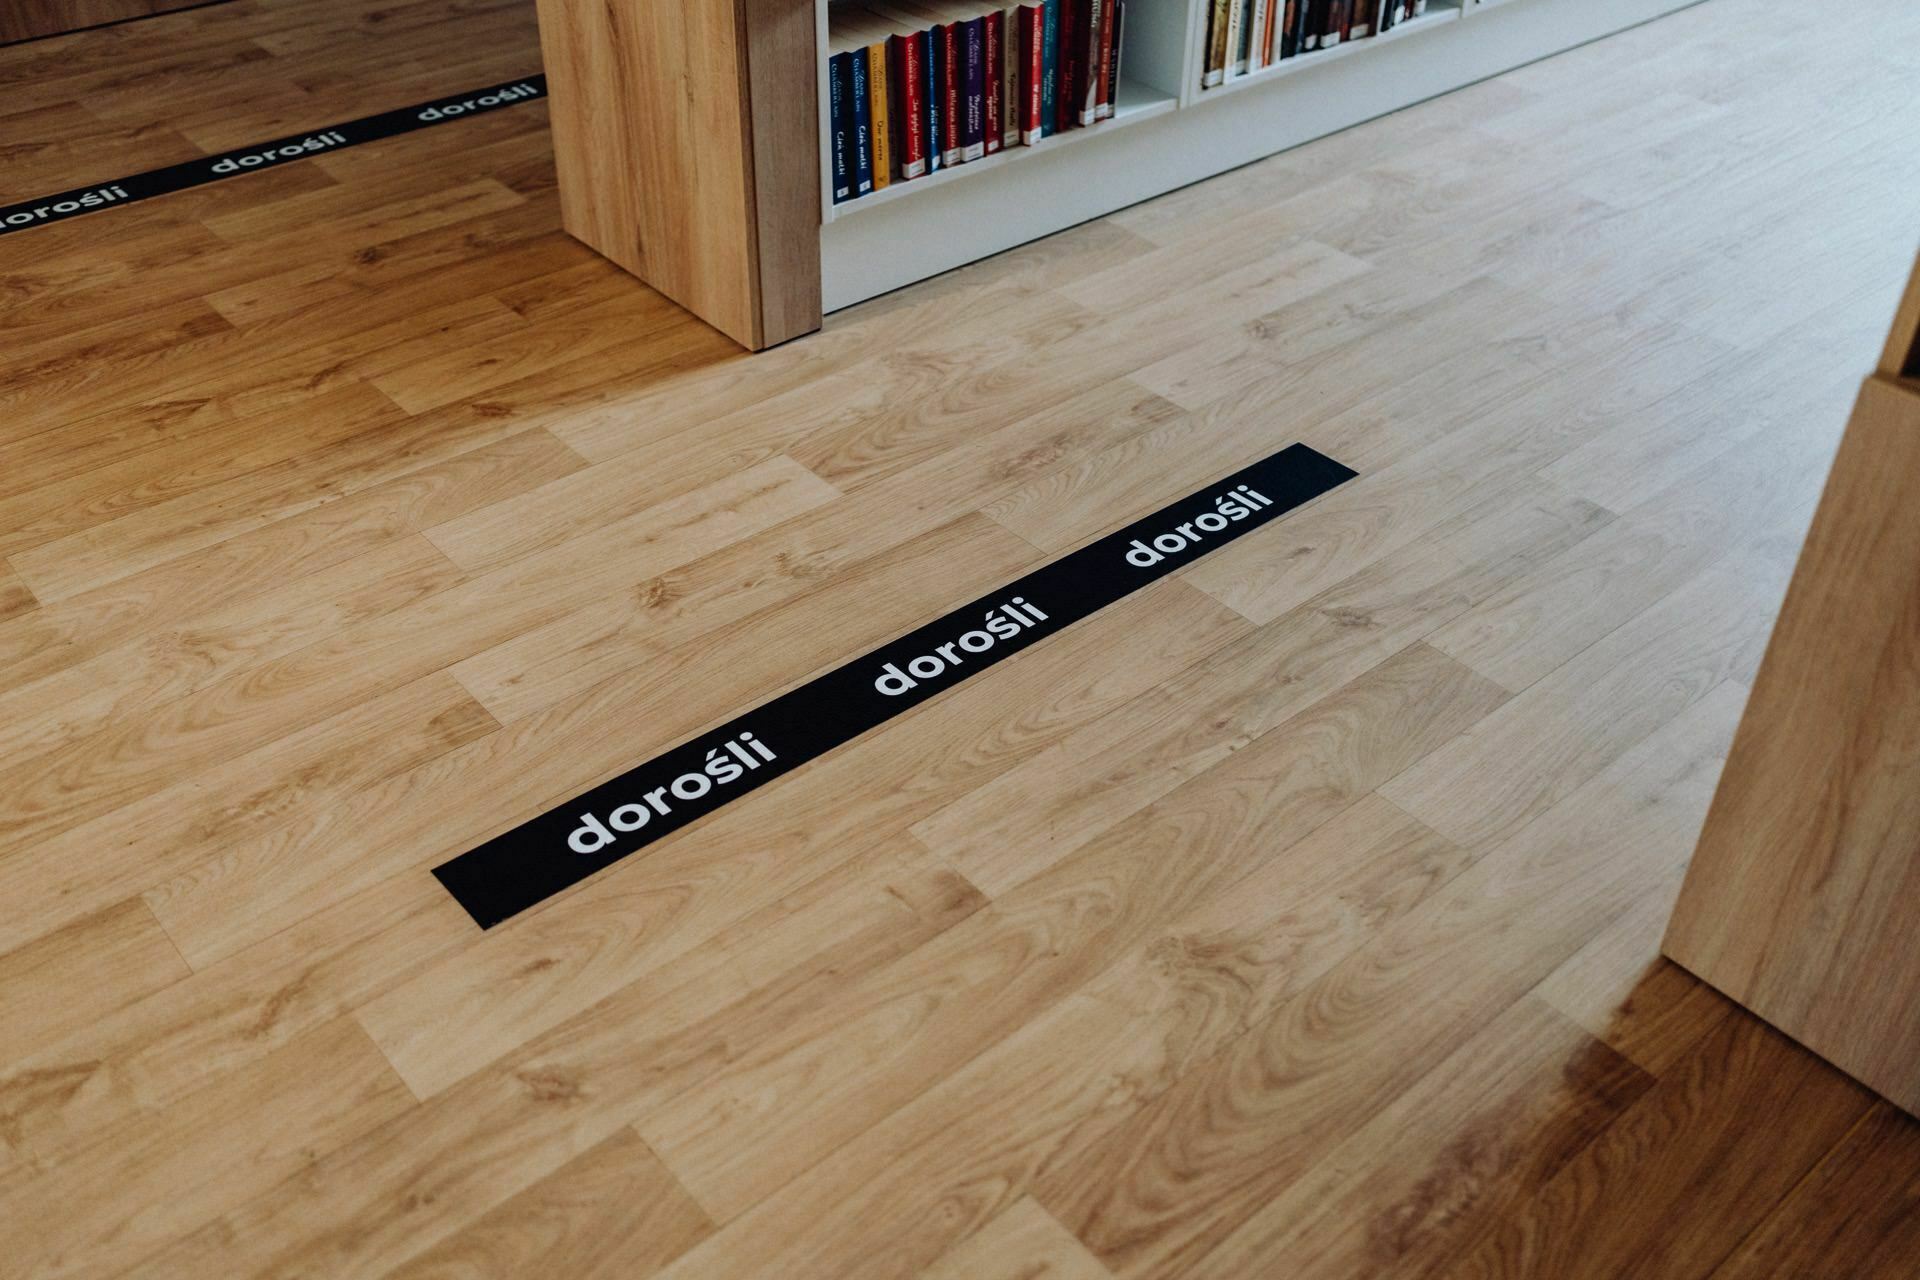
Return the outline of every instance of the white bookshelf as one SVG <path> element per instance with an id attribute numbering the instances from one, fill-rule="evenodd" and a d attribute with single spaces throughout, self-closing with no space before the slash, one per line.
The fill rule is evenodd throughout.
<path id="1" fill-rule="evenodd" d="M 823 204 L 820 235 L 823 309 L 830 312 L 1698 2 L 1694 0 L 1430 0 L 1429 12 L 1380 35 L 1301 55 L 1203 90 L 1200 86 L 1209 0 L 1128 0 L 1120 100 L 1114 119 L 951 168 L 837 205 Z M 820 57 L 821 190 L 830 191 L 825 56 Z M 829 0 L 816 0 L 817 48 L 825 50 Z"/>

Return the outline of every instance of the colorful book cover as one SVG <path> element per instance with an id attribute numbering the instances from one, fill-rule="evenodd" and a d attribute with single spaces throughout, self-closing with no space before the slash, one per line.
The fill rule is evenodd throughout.
<path id="1" fill-rule="evenodd" d="M 1056 132 L 1058 87 L 1059 83 L 1059 43 L 1061 6 L 1071 0 L 1044 0 L 1041 106 L 1041 136 L 1050 136 Z"/>
<path id="2" fill-rule="evenodd" d="M 1019 6 L 1003 10 L 1000 69 L 1002 99 L 1001 122 L 1003 147 L 1019 146 L 1022 96 L 1021 62 L 1018 31 L 1021 12 Z"/>
<path id="3" fill-rule="evenodd" d="M 889 41 L 889 68 L 895 91 L 894 100 L 900 171 L 903 181 L 923 176 L 927 173 L 924 126 L 925 91 L 921 41 L 917 35 L 893 35 Z"/>
<path id="4" fill-rule="evenodd" d="M 1039 4 L 1021 6 L 1019 10 L 1019 54 L 1020 58 L 1018 126 L 1021 144 L 1033 146 L 1043 135 L 1041 124 L 1044 27 L 1044 6 Z"/>
<path id="5" fill-rule="evenodd" d="M 1084 54 L 1084 43 L 1081 34 L 1081 8 L 1088 0 L 1061 0 L 1061 10 L 1057 58 L 1054 126 L 1056 132 L 1065 132 L 1077 125 L 1078 119 L 1076 90 L 1079 83 L 1079 70 Z"/>
<path id="6" fill-rule="evenodd" d="M 931 173 L 939 170 L 945 164 L 943 151 L 944 95 L 943 60 L 940 56 L 940 46 L 934 29 L 925 29 L 917 36 L 921 47 L 925 98 L 925 108 L 921 122 L 925 140 L 927 171 Z"/>
<path id="7" fill-rule="evenodd" d="M 1227 41 L 1229 16 L 1234 0 L 1211 0 L 1207 49 L 1203 73 L 1203 87 L 1212 87 L 1223 83 L 1227 61 Z"/>
<path id="8" fill-rule="evenodd" d="M 1078 89 L 1077 108 L 1078 122 L 1083 126 L 1092 125 L 1098 117 L 1098 94 L 1100 83 L 1101 49 L 1101 32 L 1106 0 L 1089 0 L 1086 9 L 1086 25 L 1082 38 L 1084 46 L 1082 66 L 1082 83 Z"/>
<path id="9" fill-rule="evenodd" d="M 873 158 L 873 188 L 877 191 L 890 185 L 893 169 L 892 125 L 886 41 L 869 44 L 866 49 L 869 81 L 869 107 L 871 143 Z"/>
<path id="10" fill-rule="evenodd" d="M 871 138 L 871 126 L 866 49 L 860 48 L 847 53 L 850 63 L 849 87 L 851 124 L 850 135 L 851 142 L 854 198 L 870 193 L 873 189 L 873 160 Z"/>
<path id="11" fill-rule="evenodd" d="M 828 59 L 830 140 L 832 177 L 832 201 L 837 204 L 852 197 L 852 173 L 850 135 L 851 125 L 848 95 L 848 81 L 850 74 L 850 55 L 842 53 L 833 55 Z"/>
<path id="12" fill-rule="evenodd" d="M 982 16 L 984 61 L 983 146 L 984 154 L 992 154 L 1002 149 L 1004 137 L 1002 125 L 1003 87 L 1002 65 L 1004 60 L 1002 30 L 1003 16 L 1000 11 L 992 11 Z"/>
<path id="13" fill-rule="evenodd" d="M 964 77 L 963 126 L 960 142 L 962 162 L 979 159 L 984 153 L 985 119 L 985 32 L 984 18 L 977 17 L 957 25 L 960 29 Z"/>
<path id="14" fill-rule="evenodd" d="M 1106 0 L 1103 12 L 1101 33 L 1099 41 L 1098 85 L 1095 101 L 1095 118 L 1104 120 L 1113 117 L 1115 83 L 1114 68 L 1117 57 L 1118 21 L 1119 0 Z"/>
<path id="15" fill-rule="evenodd" d="M 943 162 L 950 166 L 962 162 L 963 108 L 965 89 L 962 49 L 961 24 L 953 23 L 936 28 L 941 44 L 943 85 L 942 146 Z"/>

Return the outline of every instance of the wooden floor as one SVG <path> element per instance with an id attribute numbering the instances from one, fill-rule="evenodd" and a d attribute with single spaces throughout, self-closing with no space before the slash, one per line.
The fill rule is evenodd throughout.
<path id="1" fill-rule="evenodd" d="M 0 1275 L 794 1278 L 1911 1277 L 1920 1240 L 1920 1127 L 1657 957 L 1657 941 L 1856 383 L 1873 362 L 1919 231 L 1920 11 L 1879 0 L 1812 24 L 1762 0 L 1707 4 L 830 318 L 823 333 L 750 358 L 563 236 L 538 103 L 0 239 Z M 1358 467 L 1361 479 L 485 936 L 428 875 L 430 866 L 729 715 L 1296 438 Z M 0 201 L 24 198 L 531 72 L 538 46 L 525 0 L 243 1 L 0 51 Z"/>

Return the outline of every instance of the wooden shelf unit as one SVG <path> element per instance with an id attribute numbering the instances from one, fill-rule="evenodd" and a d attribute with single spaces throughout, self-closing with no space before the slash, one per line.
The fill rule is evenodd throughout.
<path id="1" fill-rule="evenodd" d="M 1920 380 L 1920 270 L 1917 262 L 1876 372 L 1866 378 L 1840 445 L 1665 935 L 1663 953 L 1766 1021 L 1910 1113 L 1920 1115 L 1920 817 Z"/>
<path id="2" fill-rule="evenodd" d="M 635 0 L 539 0 L 566 229 L 749 347 L 766 347 L 816 328 L 825 314 L 1695 3 L 1691 0 L 1432 0 L 1429 13 L 1377 36 L 1297 57 L 1210 89 L 1200 87 L 1209 0 L 1127 0 L 1119 112 L 1113 120 L 938 172 L 835 206 L 829 200 L 825 50 L 830 0 L 693 0 L 667 8 Z"/>

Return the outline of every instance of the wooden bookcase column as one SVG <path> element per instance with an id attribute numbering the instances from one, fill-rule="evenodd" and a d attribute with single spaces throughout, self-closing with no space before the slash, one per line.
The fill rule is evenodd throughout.
<path id="1" fill-rule="evenodd" d="M 1920 271 L 1917 264 L 1877 371 L 1866 379 L 1834 463 L 1665 936 L 1664 953 L 1742 1005 L 1909 1112 L 1920 1114 L 1920 383 L 1910 376 L 1920 344 Z"/>
<path id="2" fill-rule="evenodd" d="M 819 163 L 814 0 L 538 0 L 538 19 L 546 69 L 563 225 L 569 233 L 745 346 L 758 350 L 819 328 L 821 321 Z"/>

